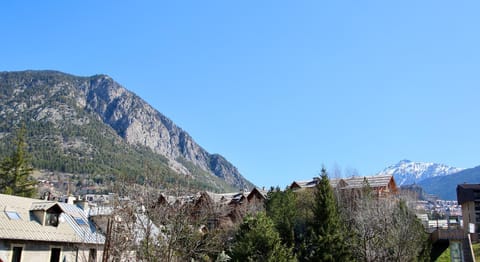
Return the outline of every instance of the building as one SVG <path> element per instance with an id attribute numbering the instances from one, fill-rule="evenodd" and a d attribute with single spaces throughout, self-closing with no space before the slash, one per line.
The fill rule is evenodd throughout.
<path id="1" fill-rule="evenodd" d="M 300 181 L 295 181 L 290 185 L 290 189 L 295 190 L 299 190 L 315 188 L 319 181 L 319 177 L 315 177 L 310 180 Z"/>
<path id="2" fill-rule="evenodd" d="M 64 203 L 0 194 L 0 261 L 25 262 L 50 261 L 54 262 L 83 261 L 101 261 L 105 237 L 97 231 L 93 223 L 89 221 L 84 211 L 75 205 Z"/>
<path id="3" fill-rule="evenodd" d="M 398 188 L 394 180 L 393 176 L 389 175 L 384 175 L 382 176 L 362 176 L 347 178 L 342 178 L 330 179 L 330 184 L 334 189 L 345 191 L 356 192 L 368 186 L 378 196 L 383 196 L 392 194 L 396 194 L 398 192 Z M 317 176 L 311 180 L 305 181 L 295 181 L 290 185 L 290 189 L 295 190 L 299 190 L 310 189 L 315 188 L 320 180 Z"/>
<path id="4" fill-rule="evenodd" d="M 346 190 L 357 191 L 362 189 L 367 186 L 379 197 L 387 196 L 389 195 L 398 193 L 398 188 L 392 175 L 377 175 L 375 176 L 357 177 L 353 177 L 344 179 L 346 186 L 340 187 L 341 190 Z"/>
<path id="5" fill-rule="evenodd" d="M 457 198 L 458 202 L 462 207 L 463 224 L 465 229 L 468 233 L 472 233 L 472 240 L 478 241 L 480 232 L 480 184 L 461 184 L 457 186 Z"/>
<path id="6" fill-rule="evenodd" d="M 158 199 L 156 205 L 165 209 L 173 208 L 177 210 L 185 209 L 189 209 L 188 213 L 192 214 L 192 218 L 199 218 L 206 215 L 211 216 L 209 222 L 215 227 L 226 228 L 230 228 L 236 224 L 241 223 L 245 215 L 255 213 L 264 210 L 264 207 L 266 199 L 266 192 L 258 188 L 254 188 L 249 192 L 244 191 L 232 193 L 223 193 L 201 192 L 195 195 L 177 197 L 161 194 Z"/>

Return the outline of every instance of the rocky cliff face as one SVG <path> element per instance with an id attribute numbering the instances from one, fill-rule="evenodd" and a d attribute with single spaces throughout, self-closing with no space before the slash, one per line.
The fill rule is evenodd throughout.
<path id="1" fill-rule="evenodd" d="M 4 114 L 9 111 L 16 113 L 27 110 L 35 113 L 33 117 L 38 120 L 45 119 L 52 122 L 58 122 L 67 118 L 71 121 L 81 123 L 89 120 L 84 117 L 80 117 L 78 111 L 95 116 L 105 124 L 112 128 L 125 142 L 131 145 L 141 145 L 149 148 L 154 152 L 167 158 L 171 168 L 180 173 L 189 174 L 186 163 L 190 163 L 207 172 L 224 180 L 229 184 L 237 188 L 251 188 L 252 184 L 244 178 L 232 164 L 219 155 L 209 153 L 197 144 L 187 133 L 177 126 L 169 119 L 156 110 L 139 97 L 118 84 L 111 78 L 105 75 L 98 75 L 90 77 L 77 77 L 53 71 L 28 71 L 24 72 L 0 73 L 0 81 L 3 86 L 9 86 L 13 88 L 4 91 L 1 98 L 10 102 L 3 101 L 3 106 L 0 110 Z M 29 101 L 15 101 L 15 107 L 8 106 L 14 99 L 16 93 L 24 93 L 28 93 Z M 54 107 L 43 107 L 42 104 L 46 104 L 46 100 L 53 101 Z"/>

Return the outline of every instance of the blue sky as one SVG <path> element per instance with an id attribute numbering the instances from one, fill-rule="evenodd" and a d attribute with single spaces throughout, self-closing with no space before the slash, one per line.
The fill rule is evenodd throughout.
<path id="1" fill-rule="evenodd" d="M 458 167 L 473 167 L 479 165 L 480 126 L 479 115 L 480 24 L 479 3 L 475 1 L 436 1 L 63 1 L 3 1 L 0 5 L 1 42 L 0 47 L 0 72 L 30 69 L 52 69 L 78 75 L 108 74 L 128 89 L 136 93 L 188 132 L 199 144 L 212 153 L 220 153 L 235 165 L 245 177 L 260 186 L 279 185 L 283 187 L 294 180 L 307 179 L 317 175 L 323 164 L 328 170 L 337 166 L 346 174 L 355 169 L 362 175 L 371 175 L 403 159 L 443 163 Z"/>

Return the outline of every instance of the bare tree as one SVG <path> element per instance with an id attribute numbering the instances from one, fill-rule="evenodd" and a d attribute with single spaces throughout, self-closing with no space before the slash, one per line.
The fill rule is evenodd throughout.
<path id="1" fill-rule="evenodd" d="M 188 261 L 192 259 L 207 261 L 223 251 L 227 236 L 225 231 L 217 226 L 218 216 L 215 204 L 204 191 L 198 197 L 177 197 L 172 204 L 162 195 L 160 199 L 153 208 L 149 210 L 149 216 L 159 228 L 159 232 L 152 240 L 155 246 L 154 248 L 142 253 L 142 260 L 149 261 Z M 146 238 L 143 243 L 145 248 L 146 242 Z"/>
<path id="2" fill-rule="evenodd" d="M 193 194 L 192 192 L 178 190 L 173 187 L 167 192 L 158 191 L 159 186 L 147 176 L 143 178 L 144 184 L 140 186 L 125 176 L 119 179 L 112 190 L 118 196 L 113 206 L 113 211 L 103 222 L 107 238 L 103 261 L 163 261 L 170 262 L 195 260 L 196 261 L 213 261 L 226 247 L 228 240 L 234 235 L 232 227 L 225 228 L 220 225 L 222 220 L 229 213 L 228 206 L 216 204 L 206 192 Z"/>
<path id="3" fill-rule="evenodd" d="M 408 202 L 404 196 L 395 195 L 384 197 L 377 197 L 367 184 L 360 190 L 342 191 L 337 194 L 343 215 L 349 227 L 353 229 L 354 234 L 351 239 L 354 254 L 357 259 L 361 261 L 415 261 L 426 259 L 425 254 L 428 248 L 428 244 L 427 235 L 420 222 L 415 216 L 413 211 L 407 205 Z"/>

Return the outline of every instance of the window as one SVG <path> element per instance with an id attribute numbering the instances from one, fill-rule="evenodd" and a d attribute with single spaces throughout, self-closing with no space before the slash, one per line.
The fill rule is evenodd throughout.
<path id="1" fill-rule="evenodd" d="M 12 258 L 11 262 L 19 262 L 21 261 L 21 257 L 23 248 L 22 246 L 13 246 L 12 251 Z"/>
<path id="2" fill-rule="evenodd" d="M 51 251 L 50 262 L 59 262 L 60 260 L 61 248 L 51 248 Z"/>
<path id="3" fill-rule="evenodd" d="M 46 220 L 47 218 L 46 224 L 52 226 L 58 226 L 58 223 L 59 219 L 58 221 L 59 214 L 55 213 L 47 213 L 47 215 Z"/>
<path id="4" fill-rule="evenodd" d="M 476 199 L 480 199 L 480 191 L 476 190 L 474 192 L 474 198 Z"/>
<path id="5" fill-rule="evenodd" d="M 83 219 L 79 217 L 76 217 L 74 218 L 78 225 L 86 225 L 86 223 Z"/>
<path id="6" fill-rule="evenodd" d="M 6 214 L 10 220 L 19 220 L 21 219 L 18 213 L 14 211 L 5 211 Z"/>
<path id="7" fill-rule="evenodd" d="M 89 255 L 88 262 L 96 262 L 97 252 L 97 250 L 95 249 L 89 249 Z"/>

